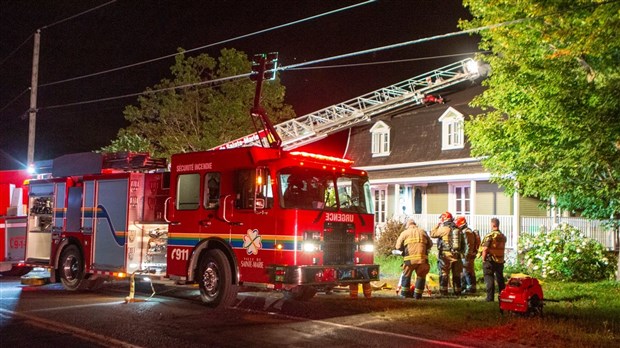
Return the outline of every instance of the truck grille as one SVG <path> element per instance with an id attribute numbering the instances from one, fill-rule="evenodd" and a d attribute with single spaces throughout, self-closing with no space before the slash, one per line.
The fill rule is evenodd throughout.
<path id="1" fill-rule="evenodd" d="M 323 261 L 324 265 L 331 265 L 354 264 L 355 240 L 354 225 L 349 223 L 342 223 L 326 222 L 324 227 L 323 246 Z"/>

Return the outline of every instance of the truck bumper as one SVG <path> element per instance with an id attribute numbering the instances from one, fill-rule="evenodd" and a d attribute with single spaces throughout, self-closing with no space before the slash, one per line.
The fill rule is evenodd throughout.
<path id="1" fill-rule="evenodd" d="M 268 269 L 270 282 L 274 284 L 287 285 L 332 285 L 356 283 L 375 281 L 379 280 L 379 265 L 371 264 L 366 265 L 340 265 L 306 266 L 278 265 L 273 266 Z"/>

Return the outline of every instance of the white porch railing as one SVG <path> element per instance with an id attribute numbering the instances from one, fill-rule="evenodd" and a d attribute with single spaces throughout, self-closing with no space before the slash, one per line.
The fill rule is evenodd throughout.
<path id="1" fill-rule="evenodd" d="M 582 218 L 568 217 L 521 217 L 521 233 L 526 233 L 531 235 L 535 235 L 543 231 L 550 231 L 555 225 L 565 223 L 574 226 L 585 234 L 585 236 L 596 240 L 611 250 L 615 250 L 619 245 L 613 230 L 605 225 L 603 220 L 591 220 Z"/>
<path id="2" fill-rule="evenodd" d="M 618 246 L 618 242 L 612 229 L 608 227 L 604 226 L 604 221 L 581 218 L 558 217 L 554 218 L 548 217 L 532 217 L 522 216 L 520 223 L 520 233 L 525 233 L 531 235 L 535 235 L 541 232 L 550 230 L 557 224 L 562 223 L 566 223 L 576 227 L 585 234 L 585 236 L 597 240 L 607 248 L 614 251 Z M 506 235 L 507 239 L 506 247 L 509 249 L 515 249 L 518 236 L 513 232 L 514 226 L 513 222 L 515 217 L 510 215 L 472 215 L 466 217 L 469 227 L 478 230 L 482 238 L 490 232 L 490 222 L 491 218 L 498 218 L 500 222 L 500 230 Z M 403 215 L 394 217 L 403 222 L 408 218 L 413 218 L 419 226 L 429 232 L 438 224 L 440 214 L 415 214 L 406 216 Z M 383 226 L 376 226 L 377 236 L 378 238 Z"/>

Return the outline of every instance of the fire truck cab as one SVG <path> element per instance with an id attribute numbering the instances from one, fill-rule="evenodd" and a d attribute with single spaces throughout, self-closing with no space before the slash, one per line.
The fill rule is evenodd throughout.
<path id="1" fill-rule="evenodd" d="M 350 160 L 305 153 L 258 147 L 235 148 L 173 155 L 169 172 L 147 165 L 147 157 L 131 155 L 127 158 L 102 157 L 97 154 L 71 155 L 55 160 L 51 178 L 30 181 L 28 228 L 26 257 L 28 263 L 53 269 L 54 280 L 59 279 L 68 290 L 95 288 L 107 279 L 123 277 L 132 273 L 148 274 L 151 279 L 198 286 L 202 301 L 212 307 L 231 305 L 240 287 L 262 287 L 284 291 L 292 297 L 301 300 L 310 298 L 318 291 L 327 291 L 339 284 L 364 283 L 379 279 L 379 266 L 373 263 L 373 214 L 368 177 L 364 172 L 354 169 Z"/>

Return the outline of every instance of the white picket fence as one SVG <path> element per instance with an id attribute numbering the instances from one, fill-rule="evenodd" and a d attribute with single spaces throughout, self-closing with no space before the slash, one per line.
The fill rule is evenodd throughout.
<path id="1" fill-rule="evenodd" d="M 584 233 L 586 237 L 592 238 L 598 241 L 610 250 L 617 250 L 619 245 L 618 238 L 612 229 L 604 225 L 604 221 L 581 218 L 557 217 L 532 217 L 522 216 L 520 222 L 520 234 L 524 234 L 535 235 L 544 231 L 548 231 L 558 224 L 566 223 L 570 225 L 574 226 Z M 482 238 L 490 232 L 490 222 L 491 218 L 497 218 L 500 222 L 500 230 L 507 236 L 507 242 L 506 247 L 509 249 L 515 249 L 518 236 L 514 233 L 514 216 L 508 215 L 472 215 L 466 217 L 469 227 L 478 230 Z M 415 214 L 407 216 L 402 215 L 394 218 L 402 222 L 409 218 L 413 218 L 419 226 L 429 232 L 436 226 L 439 220 L 440 214 Z M 378 238 L 382 230 L 383 225 L 378 225 L 376 228 Z"/>

